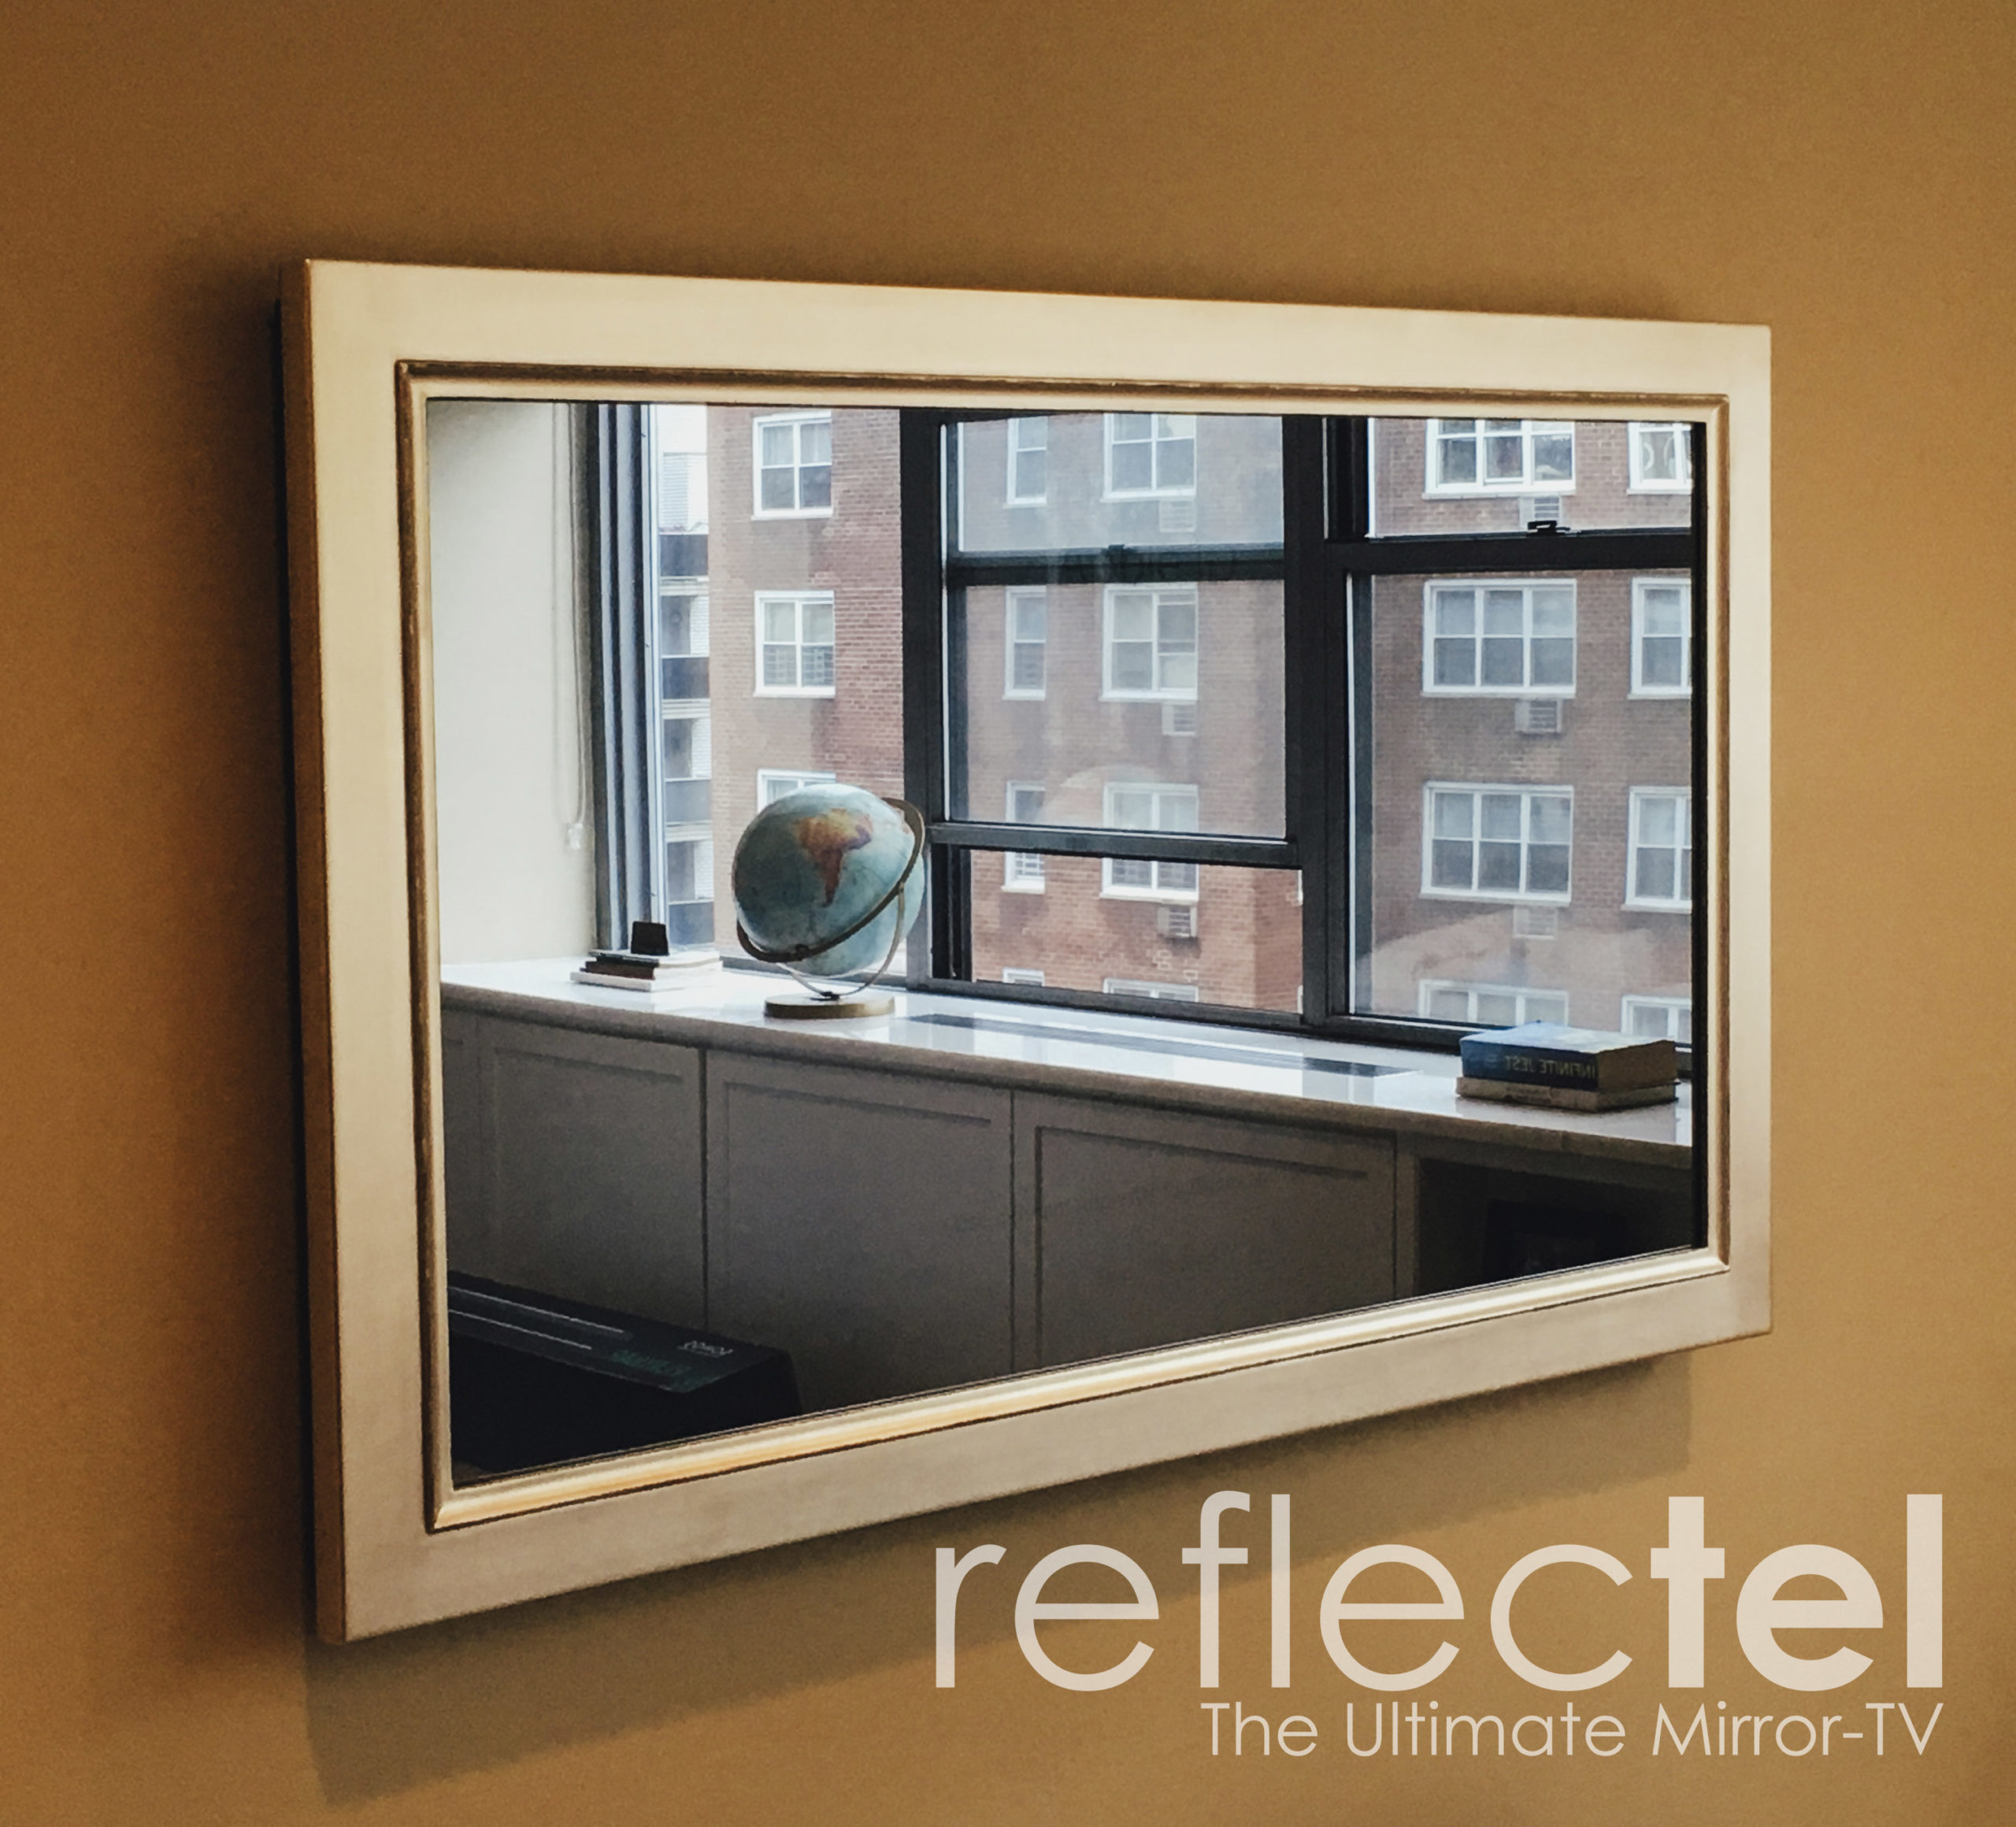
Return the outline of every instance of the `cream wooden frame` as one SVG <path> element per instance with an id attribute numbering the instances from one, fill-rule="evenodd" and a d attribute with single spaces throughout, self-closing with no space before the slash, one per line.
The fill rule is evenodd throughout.
<path id="1" fill-rule="evenodd" d="M 1769 1327 L 1769 335 L 1761 328 L 311 263 L 287 276 L 284 311 L 299 836 L 318 1628 L 340 1640 L 784 1541 L 1754 1333 Z M 1707 1247 L 999 1380 L 456 1491 L 428 1399 L 443 1399 L 442 1205 L 424 517 L 411 513 L 424 454 L 410 432 L 428 396 L 1036 406 L 1042 409 L 1432 413 L 1451 401 L 1496 417 L 1705 420 L 1710 452 L 1710 850 L 1702 878 L 1709 971 L 1697 1041 L 1721 1066 L 1702 1108 L 1710 1216 Z"/>

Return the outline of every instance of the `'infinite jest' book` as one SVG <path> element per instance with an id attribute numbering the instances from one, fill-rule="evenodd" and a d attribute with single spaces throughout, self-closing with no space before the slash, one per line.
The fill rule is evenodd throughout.
<path id="1" fill-rule="evenodd" d="M 1674 1043 L 1666 1038 L 1649 1039 L 1544 1021 L 1466 1036 L 1460 1043 L 1462 1077 L 1458 1088 L 1463 1095 L 1525 1101 L 1519 1095 L 1529 1090 L 1558 1095 L 1536 1100 L 1568 1108 L 1616 1107 L 1617 1103 L 1661 1101 L 1672 1095 L 1678 1061 Z"/>

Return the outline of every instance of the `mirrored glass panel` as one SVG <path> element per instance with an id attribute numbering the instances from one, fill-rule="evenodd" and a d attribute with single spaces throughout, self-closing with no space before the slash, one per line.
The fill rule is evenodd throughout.
<path id="1" fill-rule="evenodd" d="M 1687 1088 L 1626 1108 L 1459 1097 L 1459 1033 L 1547 1021 L 1686 1047 L 1693 1034 L 1695 602 L 1686 559 L 1595 568 L 1533 524 L 1555 497 L 1640 536 L 1686 525 L 1686 438 L 1671 427 L 1471 420 L 1387 421 L 1369 430 L 1379 532 L 1441 536 L 1434 565 L 1368 559 L 1375 538 L 1290 570 L 1332 530 L 1287 526 L 1284 500 L 1320 501 L 1321 454 L 1351 428 L 1160 410 L 956 416 L 821 402 L 665 405 L 433 397 L 424 409 L 425 513 L 452 1460 L 463 1484 L 1690 1243 L 1697 1179 Z M 914 806 L 932 904 L 884 961 L 899 989 L 883 1013 L 784 1019 L 770 1001 L 791 980 L 754 955 L 737 921 L 733 859 L 753 820 L 795 833 L 807 917 L 882 880 L 874 836 L 843 803 L 848 788 Z M 1523 543 L 1472 564 L 1461 540 L 1508 531 Z"/>

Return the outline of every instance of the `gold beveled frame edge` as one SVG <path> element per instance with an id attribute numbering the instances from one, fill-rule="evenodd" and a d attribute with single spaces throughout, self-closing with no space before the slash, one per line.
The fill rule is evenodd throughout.
<path id="1" fill-rule="evenodd" d="M 334 1640 L 912 1512 L 1744 1336 L 1769 1327 L 1768 782 L 1770 332 L 1760 328 L 1302 306 L 628 278 L 306 262 L 284 275 L 302 969 L 318 1629 Z M 712 347 L 747 339 L 719 307 L 761 317 L 765 336 L 799 346 L 832 340 L 801 321 L 807 307 L 834 306 L 860 346 L 912 345 L 921 304 L 932 311 L 924 343 L 941 342 L 939 317 L 971 347 L 1005 324 L 1010 353 L 1088 328 L 1106 348 L 1117 306 L 1180 368 L 1206 366 L 1191 350 L 1281 337 L 1304 372 L 1334 372 L 1340 346 L 1361 372 L 1446 370 L 1465 399 L 1577 398 L 1558 384 L 1513 394 L 1478 384 L 1477 366 L 1553 374 L 1652 373 L 1688 385 L 1599 390 L 1613 401 L 1729 401 L 1724 591 L 1740 591 L 1743 613 L 1724 643 L 1744 649 L 1730 717 L 1743 733 L 1738 762 L 1759 791 L 1728 812 L 1732 933 L 1725 932 L 1724 1173 L 1736 1210 L 1717 1234 L 1730 1272 L 1547 1309 L 1524 1305 L 1477 1323 L 1495 1343 L 1474 1369 L 1460 1328 L 1369 1345 L 1363 1377 L 1324 1394 L 1292 1360 L 1191 1380 L 1180 1406 L 1154 1389 L 1110 1399 L 1154 1438 L 1116 1448 L 1086 1403 L 1051 1410 L 1058 1426 L 1040 1435 L 1013 1417 L 983 1464 L 954 1432 L 747 1469 L 747 1498 L 701 1497 L 726 1479 L 654 1488 L 471 1529 L 430 1532 L 404 1492 L 425 1500 L 420 1461 L 393 1449 L 419 1428 L 420 1355 L 402 1342 L 420 1316 L 369 1273 L 389 1265 L 384 1219 L 405 1203 L 372 1157 L 394 1127 L 368 1082 L 375 1048 L 389 1059 L 383 1016 L 355 1001 L 388 986 L 387 934 L 366 898 L 385 850 L 370 835 L 371 806 L 385 800 L 384 769 L 356 750 L 382 720 L 357 684 L 386 670 L 339 621 L 335 658 L 323 661 L 325 591 L 351 611 L 387 568 L 381 557 L 350 555 L 395 522 L 389 447 L 359 408 L 363 394 L 421 348 L 635 347 L 643 294 L 654 340 L 669 317 Z M 811 1506 L 783 1529 L 749 1507 L 783 1490 Z M 1236 1388 L 1287 1400 L 1271 1426 L 1250 1426 Z M 332 751 L 343 793 L 330 807 L 321 762 Z M 891 1502 L 883 1492 L 894 1467 L 912 1494 Z M 318 464 L 322 416 L 339 459 Z M 579 375 L 583 365 L 517 363 L 521 369 Z M 1406 390 L 1366 388 L 1353 398 L 1413 398 Z M 787 294 L 797 316 L 780 328 L 773 302 Z M 790 1466 L 831 1466 L 809 1487 Z M 321 677 L 336 694 L 324 737 Z"/>
<path id="2" fill-rule="evenodd" d="M 1715 562 L 1716 534 L 1726 523 L 1728 395 L 1504 390 L 1493 394 L 1266 384 L 1000 379 L 997 377 L 679 369 L 577 371 L 546 365 L 409 361 L 397 364 L 402 613 L 408 742 L 409 901 L 413 929 L 415 1075 L 424 1102 L 418 1121 L 424 1377 L 429 1527 L 443 1531 L 888 1440 L 908 1437 L 1473 1323 L 1513 1311 L 1544 1310 L 1621 1291 L 1691 1280 L 1728 1269 L 1726 1125 L 1709 1121 L 1703 1139 L 1708 1245 L 1554 1279 L 1543 1297 L 1529 1286 L 1409 1301 L 1058 1369 L 1010 1375 L 969 1389 L 930 1392 L 773 1425 L 730 1437 L 457 1488 L 447 1440 L 445 1203 L 440 1107 L 440 977 L 434 913 L 437 899 L 426 516 L 417 510 L 427 473 L 421 421 L 431 399 L 483 398 L 569 403 L 586 399 L 858 404 L 873 407 L 936 404 L 1180 402 L 1232 410 L 1257 406 L 1311 413 L 1429 413 L 1439 402 L 1558 407 L 1621 421 L 1670 413 L 1702 418 L 1710 433 L 1708 580 L 1712 631 L 1725 628 L 1726 565 Z M 1710 813 L 1711 972 L 1725 932 L 1723 824 Z M 1710 755 L 1722 753 L 1721 671 L 1710 669 Z M 1727 1087 L 1720 1033 L 1707 1081 L 1718 1099 Z"/>
<path id="3" fill-rule="evenodd" d="M 1272 1366 L 1339 1356 L 1354 1348 L 1447 1332 L 1504 1316 L 1560 1310 L 1621 1292 L 1654 1290 L 1729 1273 L 1728 1262 L 1712 1247 L 1664 1252 L 1547 1277 L 1544 1292 L 1519 1283 L 1406 1300 L 1050 1370 L 1021 1373 L 959 1388 L 867 1404 L 731 1435 L 461 1488 L 436 1508 L 435 1526 L 443 1530 L 724 1475 L 756 1466 L 812 1457 Z"/>

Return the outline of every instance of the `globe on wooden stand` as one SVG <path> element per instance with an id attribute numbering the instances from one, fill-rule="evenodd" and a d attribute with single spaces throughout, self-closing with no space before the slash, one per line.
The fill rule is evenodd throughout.
<path id="1" fill-rule="evenodd" d="M 788 969 L 804 989 L 766 999 L 765 1014 L 782 1019 L 862 1018 L 891 1014 L 894 999 L 875 989 L 923 906 L 925 824 L 917 807 L 847 784 L 820 784 L 786 794 L 759 811 L 738 840 L 730 873 L 738 939 L 749 956 Z"/>

